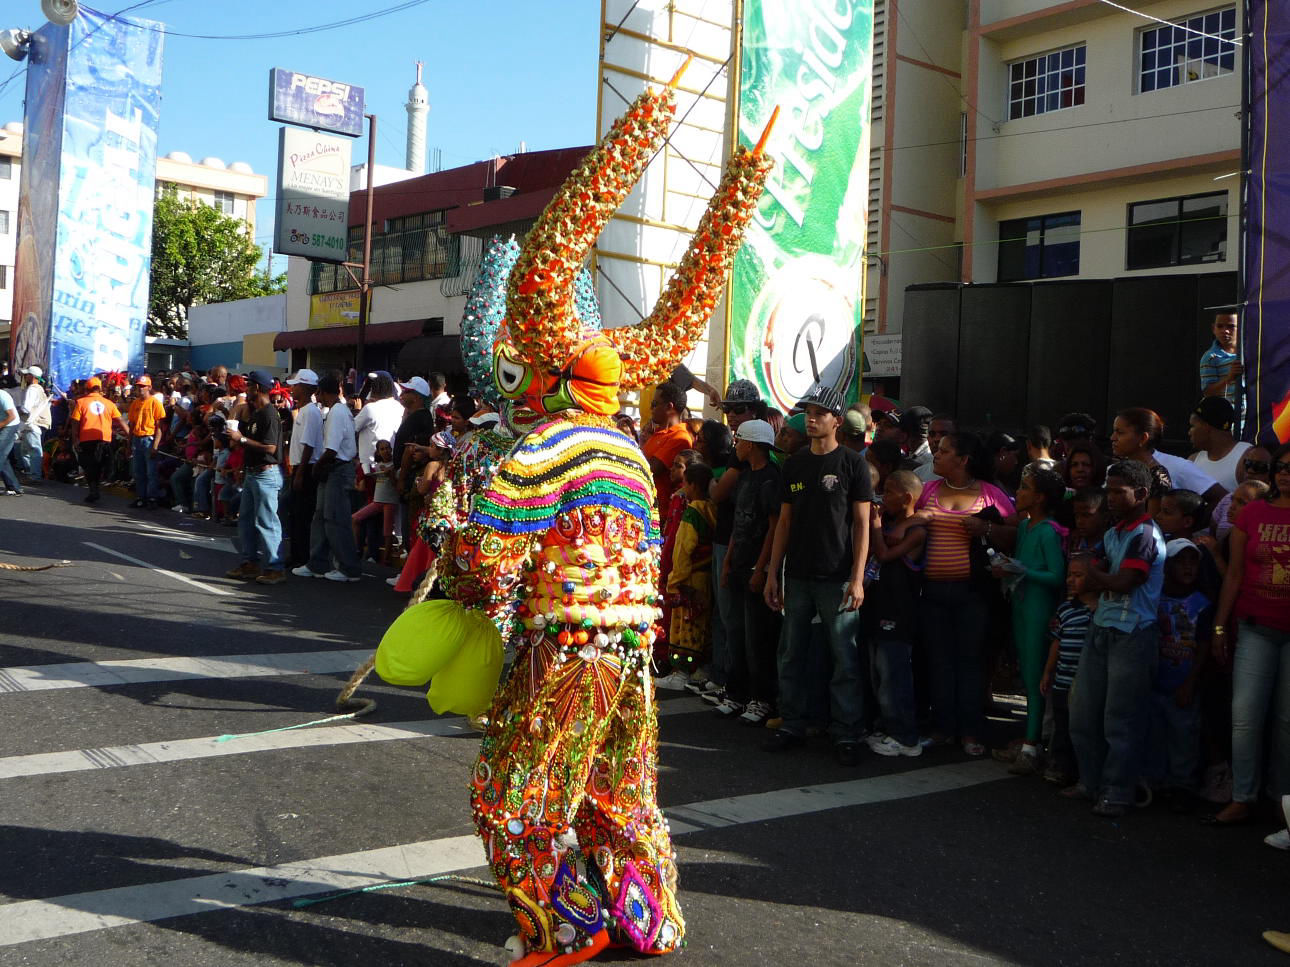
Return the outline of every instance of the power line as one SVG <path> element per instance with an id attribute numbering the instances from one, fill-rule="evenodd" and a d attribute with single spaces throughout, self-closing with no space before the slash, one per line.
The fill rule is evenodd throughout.
<path id="1" fill-rule="evenodd" d="M 165 34 L 169 36 L 208 40 L 231 40 L 238 41 L 278 39 L 331 30 L 363 23 L 420 6 L 430 2 L 430 0 L 405 0 L 405 2 L 360 15 L 333 22 L 280 31 L 250 34 L 207 34 L 189 33 L 171 30 L 165 26 L 158 27 L 118 18 L 123 22 L 141 29 Z"/>

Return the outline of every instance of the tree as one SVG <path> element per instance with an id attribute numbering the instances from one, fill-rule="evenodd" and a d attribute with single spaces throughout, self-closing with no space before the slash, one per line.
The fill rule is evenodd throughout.
<path id="1" fill-rule="evenodd" d="M 279 293 L 286 290 L 286 274 L 272 276 L 268 269 L 256 270 L 263 254 L 247 234 L 245 222 L 207 205 L 190 203 L 164 191 L 155 199 L 148 335 L 186 339 L 188 311 L 195 306 Z"/>

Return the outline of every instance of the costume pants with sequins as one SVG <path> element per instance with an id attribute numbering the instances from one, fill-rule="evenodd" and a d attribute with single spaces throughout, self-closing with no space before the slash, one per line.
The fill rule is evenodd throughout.
<path id="1" fill-rule="evenodd" d="M 522 645 L 509 679 L 494 704 L 472 784 L 472 807 L 489 862 L 519 923 L 526 950 L 570 951 L 586 945 L 601 929 L 608 929 L 611 941 L 648 953 L 666 953 L 679 946 L 685 930 L 676 899 L 677 872 L 671 839 L 655 798 L 657 727 L 646 645 L 599 650 L 595 645 L 563 646 L 540 632 Z"/>

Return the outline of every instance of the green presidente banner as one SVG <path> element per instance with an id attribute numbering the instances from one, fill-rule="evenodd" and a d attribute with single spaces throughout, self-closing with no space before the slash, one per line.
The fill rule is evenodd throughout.
<path id="1" fill-rule="evenodd" d="M 837 388 L 849 400 L 858 399 L 862 333 L 865 224 L 868 202 L 873 0 L 745 0 L 738 119 L 739 142 L 752 147 L 776 107 L 781 111 L 767 149 L 777 162 L 733 268 L 729 358 L 732 378 L 752 379 L 768 402 L 787 411 L 818 379 Z"/>

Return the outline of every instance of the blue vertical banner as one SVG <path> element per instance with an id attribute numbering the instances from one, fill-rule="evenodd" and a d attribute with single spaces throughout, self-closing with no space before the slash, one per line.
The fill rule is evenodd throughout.
<path id="1" fill-rule="evenodd" d="M 100 371 L 143 370 L 150 276 L 152 225 L 163 40 L 160 23 L 118 19 L 84 9 L 68 28 L 48 25 L 37 33 L 32 46 L 46 49 L 49 70 L 29 72 L 26 132 L 34 133 L 49 120 L 45 135 L 59 144 L 36 145 L 30 182 L 24 145 L 23 188 L 55 172 L 57 199 L 51 247 L 48 213 L 31 213 L 31 241 L 20 234 L 17 272 L 23 309 L 14 346 L 15 363 L 44 365 L 55 387 L 64 390 L 71 381 Z M 58 59 L 63 62 L 64 91 L 46 90 Z M 31 281 L 38 298 L 24 297 L 26 263 L 32 262 Z M 33 107 L 44 98 L 57 100 L 46 108 L 46 118 L 33 117 Z M 46 299 L 41 274 L 50 279 Z"/>
<path id="2" fill-rule="evenodd" d="M 1290 442 L 1290 180 L 1290 3 L 1252 0 L 1248 8 L 1250 115 L 1245 308 L 1242 331 L 1247 397 L 1245 438 L 1271 445 L 1273 436 L 1281 443 Z"/>

